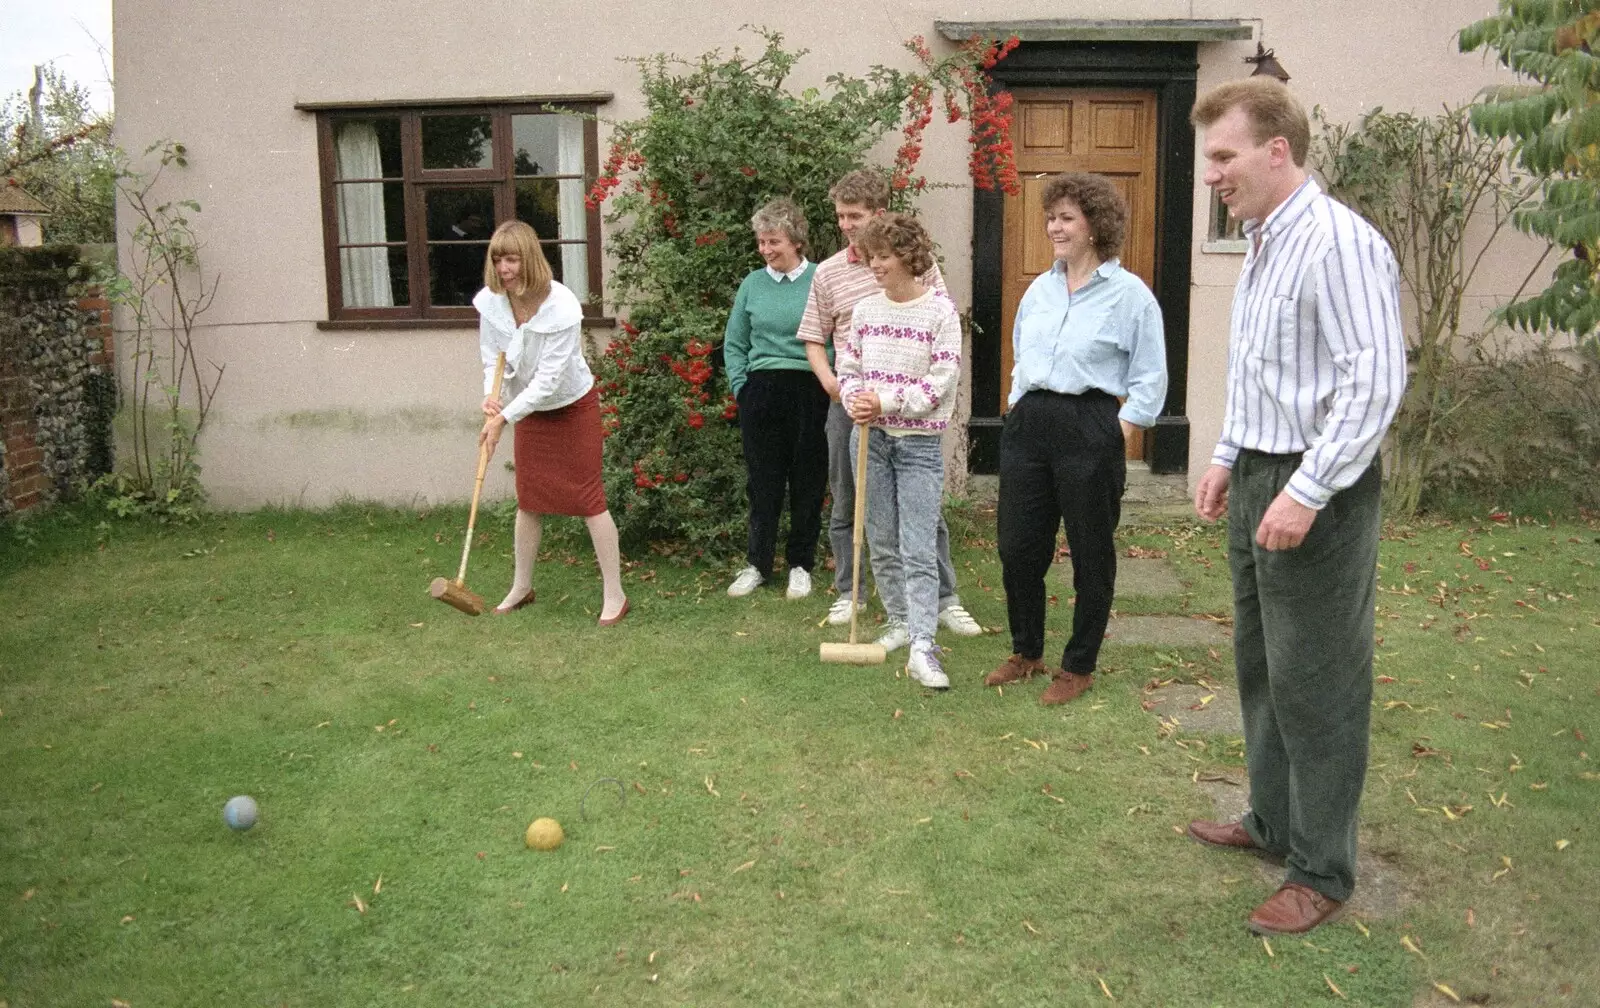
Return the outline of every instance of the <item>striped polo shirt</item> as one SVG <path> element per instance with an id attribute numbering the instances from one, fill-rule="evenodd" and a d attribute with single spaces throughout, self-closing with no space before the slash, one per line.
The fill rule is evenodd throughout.
<path id="1" fill-rule="evenodd" d="M 1277 454 L 1304 453 L 1285 490 L 1307 508 L 1320 509 L 1338 492 L 1353 484 L 1369 468 L 1402 401 L 1406 378 L 1406 347 L 1400 315 L 1398 270 L 1389 244 L 1375 228 L 1347 207 L 1324 194 L 1314 179 L 1309 178 L 1263 221 L 1247 222 L 1244 233 L 1252 242 L 1233 298 L 1225 418 L 1212 463 L 1231 468 L 1241 449 Z"/>
<path id="2" fill-rule="evenodd" d="M 848 333 L 854 307 L 865 298 L 878 292 L 879 287 L 869 267 L 856 253 L 853 246 L 847 246 L 818 265 L 813 275 L 811 289 L 797 334 L 799 340 L 832 346 L 836 334 Z M 921 285 L 943 293 L 946 289 L 938 265 L 934 263 L 930 270 L 918 278 Z"/>

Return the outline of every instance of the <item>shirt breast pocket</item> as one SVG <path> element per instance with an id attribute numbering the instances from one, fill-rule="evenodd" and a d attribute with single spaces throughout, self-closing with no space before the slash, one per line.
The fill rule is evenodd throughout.
<path id="1" fill-rule="evenodd" d="M 1299 301 L 1295 298 L 1286 296 L 1271 296 L 1264 315 L 1261 337 L 1262 341 L 1262 357 L 1266 360 L 1276 362 L 1291 362 L 1297 357 L 1301 330 Z"/>

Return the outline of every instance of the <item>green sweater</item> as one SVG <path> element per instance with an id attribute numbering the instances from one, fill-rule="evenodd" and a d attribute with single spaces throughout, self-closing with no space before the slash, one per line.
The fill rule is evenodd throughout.
<path id="1" fill-rule="evenodd" d="M 816 266 L 809 262 L 798 280 L 775 282 L 765 267 L 753 271 L 741 283 L 725 330 L 724 357 L 731 391 L 737 396 L 751 371 L 774 370 L 810 370 L 803 343 L 796 335 L 807 300 Z"/>

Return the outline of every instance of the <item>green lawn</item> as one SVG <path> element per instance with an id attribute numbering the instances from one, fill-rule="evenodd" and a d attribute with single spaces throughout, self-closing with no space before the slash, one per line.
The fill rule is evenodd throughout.
<path id="1" fill-rule="evenodd" d="M 1340 1003 L 1381 1006 L 1450 1003 L 1432 984 L 1487 1005 L 1597 1004 L 1600 982 L 1595 880 L 1600 877 L 1600 523 L 1463 523 L 1394 530 L 1384 543 L 1377 694 L 1363 839 L 1402 874 L 1410 901 L 1396 918 L 1343 923 L 1267 947 L 1242 922 L 1270 889 L 1246 858 L 1200 847 L 1179 835 L 1186 819 L 1211 813 L 1194 773 L 1238 772 L 1238 743 L 1162 732 L 1140 703 L 1150 679 L 1231 679 L 1227 650 L 1108 644 L 1095 690 L 1069 708 L 1039 708 L 1034 684 L 997 694 L 978 683 L 1009 650 L 1005 635 L 943 640 L 955 689 L 935 696 L 885 667 L 824 666 L 816 659 L 827 596 L 790 604 L 777 589 L 735 602 L 721 592 L 729 572 L 640 556 L 626 575 L 634 612 L 615 630 L 595 627 L 600 588 L 578 523 L 553 523 L 536 577 L 540 602 L 509 618 L 469 618 L 427 598 L 429 578 L 455 572 L 464 514 L 350 509 L 218 517 L 180 529 L 59 516 L 0 543 L 0 1006 L 420 1005 L 1091 1005 L 1276 1006 Z M 1167 551 L 1190 590 L 1180 599 L 1122 599 L 1121 611 L 1226 614 L 1229 595 L 1218 527 L 1132 528 L 1127 543 Z M 965 601 L 984 626 L 1005 625 L 991 522 L 981 512 L 954 515 Z M 492 521 L 467 582 L 493 603 L 509 579 L 509 527 Z M 521 832 L 540 814 L 561 819 L 569 839 L 553 854 L 525 850 Z M 223 801 L 243 792 L 260 801 L 261 823 L 237 835 L 221 824 Z M 1058 649 L 1069 602 L 1064 588 L 1052 619 Z"/>

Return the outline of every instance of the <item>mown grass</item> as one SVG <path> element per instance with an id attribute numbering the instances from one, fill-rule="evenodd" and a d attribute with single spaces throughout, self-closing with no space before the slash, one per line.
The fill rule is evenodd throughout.
<path id="1" fill-rule="evenodd" d="M 613 631 L 594 626 L 600 597 L 580 525 L 557 523 L 537 574 L 540 602 L 512 617 L 470 619 L 426 598 L 428 578 L 455 570 L 462 514 L 348 509 L 227 516 L 176 529 L 59 516 L 0 553 L 0 999 L 9 1007 L 127 1003 L 131 1005 L 1103 1004 L 1271 1006 L 1346 1003 L 1407 1006 L 1435 982 L 1492 1004 L 1582 1003 L 1600 986 L 1592 884 L 1599 862 L 1597 758 L 1584 745 L 1599 726 L 1595 526 L 1477 523 L 1395 531 L 1383 550 L 1379 684 L 1364 831 L 1407 880 L 1412 899 L 1401 918 L 1335 925 L 1267 952 L 1241 921 L 1271 889 L 1237 858 L 1189 843 L 1176 828 L 1211 809 L 1193 772 L 1237 769 L 1236 746 L 1179 747 L 1139 705 L 1150 678 L 1229 678 L 1227 651 L 1110 643 L 1095 691 L 1068 709 L 1038 707 L 1035 684 L 995 694 L 977 683 L 1008 650 L 1004 635 L 945 640 L 955 690 L 926 694 L 886 667 L 820 665 L 822 597 L 791 604 L 774 590 L 737 602 L 722 595 L 727 572 L 641 556 L 626 575 L 635 611 Z M 1128 529 L 1127 543 L 1168 550 L 1189 590 L 1179 599 L 1121 599 L 1122 612 L 1226 613 L 1227 577 L 1216 527 Z M 964 600 L 986 627 L 1006 622 L 988 516 L 955 514 Z M 508 578 L 509 529 L 495 522 L 476 549 L 469 584 L 494 601 Z M 561 819 L 569 839 L 550 855 L 525 850 L 521 831 L 538 814 Z M 261 802 L 261 824 L 235 835 L 220 823 L 221 803 L 241 792 Z M 1065 587 L 1052 626 L 1067 624 Z"/>

